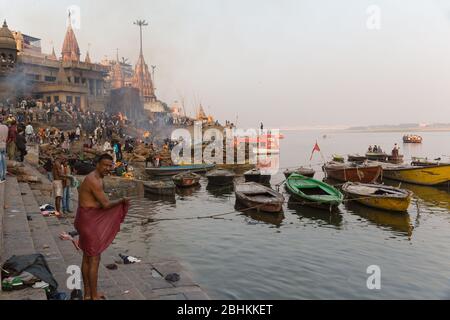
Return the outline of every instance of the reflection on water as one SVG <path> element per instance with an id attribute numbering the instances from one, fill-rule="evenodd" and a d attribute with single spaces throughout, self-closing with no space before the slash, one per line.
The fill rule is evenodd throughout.
<path id="1" fill-rule="evenodd" d="M 177 187 L 176 192 L 179 196 L 185 197 L 189 197 L 194 195 L 197 193 L 201 190 L 201 186 L 202 185 L 198 184 L 197 185 L 189 187 L 185 187 L 181 188 L 182 187 Z"/>
<path id="2" fill-rule="evenodd" d="M 210 195 L 214 196 L 216 198 L 227 198 L 234 193 L 234 186 L 232 185 L 224 186 L 220 186 L 208 183 L 206 187 L 206 189 Z"/>
<path id="3" fill-rule="evenodd" d="M 393 231 L 397 232 L 410 238 L 412 234 L 413 228 L 411 223 L 409 213 L 391 213 L 391 212 L 369 207 L 363 205 L 353 201 L 349 201 L 344 204 L 348 212 L 355 214 L 370 221 L 378 226 L 386 227 Z"/>
<path id="4" fill-rule="evenodd" d="M 255 209 L 249 210 L 244 206 L 237 201 L 235 203 L 235 209 L 238 211 L 242 212 L 242 215 L 247 217 L 253 220 L 261 222 L 266 224 L 273 225 L 277 227 L 280 227 L 282 223 L 285 218 L 283 212 L 277 213 L 273 213 L 259 212 Z M 248 223 L 251 224 L 251 222 Z"/>
<path id="5" fill-rule="evenodd" d="M 339 208 L 337 208 L 331 212 L 327 211 L 328 210 L 317 209 L 302 205 L 292 196 L 288 199 L 287 208 L 291 210 L 301 218 L 299 219 L 306 218 L 315 221 L 319 221 L 328 225 L 333 226 L 339 228 L 341 225 L 343 220 L 342 216 L 339 211 Z"/>
<path id="6" fill-rule="evenodd" d="M 175 195 L 159 195 L 148 192 L 145 192 L 144 194 L 146 199 L 150 200 L 151 201 L 155 201 L 166 202 L 171 204 L 175 204 L 176 202 L 176 200 Z"/>
<path id="7" fill-rule="evenodd" d="M 436 206 L 450 211 L 450 193 L 447 187 L 436 187 L 416 185 L 407 183 L 402 183 L 396 182 L 389 180 L 384 181 L 386 184 L 410 190 L 414 193 L 415 196 L 422 200 L 426 203 L 431 206 Z"/>

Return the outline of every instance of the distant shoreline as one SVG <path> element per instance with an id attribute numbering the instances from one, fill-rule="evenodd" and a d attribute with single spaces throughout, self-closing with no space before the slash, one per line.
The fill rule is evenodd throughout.
<path id="1" fill-rule="evenodd" d="M 421 132 L 450 132 L 450 127 L 446 127 L 442 128 L 389 128 L 381 129 L 383 128 L 377 129 L 367 129 L 355 130 L 349 129 L 339 130 L 335 131 L 335 132 L 339 131 L 349 133 L 375 133 L 396 132 L 402 132 L 406 133 Z"/>
<path id="2" fill-rule="evenodd" d="M 396 133 L 401 132 L 405 134 L 409 134 L 417 132 L 450 132 L 450 126 L 448 127 L 439 127 L 435 128 L 423 127 L 399 128 L 372 128 L 362 129 L 340 128 L 290 128 L 278 129 L 282 132 L 297 132 L 318 131 L 324 133 L 381 133 L 394 132 Z"/>

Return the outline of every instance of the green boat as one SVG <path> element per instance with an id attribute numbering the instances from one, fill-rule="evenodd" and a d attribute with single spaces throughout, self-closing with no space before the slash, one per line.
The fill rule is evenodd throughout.
<path id="1" fill-rule="evenodd" d="M 296 200 L 303 204 L 313 207 L 324 209 L 331 209 L 341 204 L 344 198 L 343 194 L 338 190 L 332 186 L 321 181 L 317 180 L 294 173 L 290 175 L 286 182 L 286 189 Z"/>

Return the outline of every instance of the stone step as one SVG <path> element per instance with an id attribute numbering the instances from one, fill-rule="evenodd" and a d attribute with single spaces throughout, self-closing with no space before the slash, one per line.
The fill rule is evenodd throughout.
<path id="1" fill-rule="evenodd" d="M 25 183 L 19 183 L 27 215 L 33 220 L 28 221 L 33 242 L 36 251 L 44 255 L 48 264 L 49 268 L 58 284 L 58 291 L 63 292 L 69 295 L 71 290 L 67 289 L 66 282 L 68 276 L 67 272 L 67 265 L 56 243 L 49 230 L 47 223 L 41 213 L 35 197 L 35 192 L 31 190 L 30 186 Z"/>
<path id="2" fill-rule="evenodd" d="M 99 291 L 106 293 L 108 299 L 115 300 L 143 300 L 145 297 L 120 270 L 108 270 L 102 262 L 99 268 L 99 278 L 98 283 Z M 82 259 L 82 253 L 77 251 L 76 250 L 71 241 L 63 241 L 59 238 L 59 234 L 64 231 L 68 232 L 74 230 L 72 221 L 68 218 L 63 217 L 59 219 L 53 216 L 45 218 L 50 234 L 53 238 L 68 266 L 69 265 L 76 265 L 81 267 Z M 46 196 L 41 196 L 39 199 L 44 203 L 52 203 L 50 197 Z M 36 190 L 32 193 L 39 195 Z"/>
<path id="3" fill-rule="evenodd" d="M 26 214 L 26 210 L 23 201 L 22 196 L 20 192 L 19 185 L 15 177 L 7 177 L 5 189 L 5 208 L 3 224 L 4 232 L 4 256 L 5 260 L 12 255 L 33 254 L 35 250 L 31 236 Z"/>
<path id="4" fill-rule="evenodd" d="M 102 256 L 100 271 L 104 269 L 119 286 L 122 295 L 122 299 L 137 299 L 139 298 L 133 297 L 133 287 L 143 295 L 140 299 L 159 299 L 164 300 L 169 299 L 184 300 L 188 299 L 203 300 L 210 300 L 209 296 L 201 290 L 199 286 L 193 282 L 190 275 L 182 269 L 181 265 L 176 260 L 167 260 L 150 263 L 141 262 L 141 263 L 125 265 L 116 263 L 121 258 L 111 245 L 105 251 Z M 118 293 L 107 280 L 103 280 L 99 275 L 99 288 L 104 287 L 106 292 L 111 291 L 114 299 Z M 73 223 L 70 218 L 63 218 L 58 220 L 63 231 L 70 231 L 74 230 Z M 180 275 L 180 281 L 172 283 L 164 279 L 166 275 L 175 272 Z M 106 269 L 106 265 L 114 263 L 118 266 L 118 270 L 110 270 Z M 42 199 L 50 203 L 50 198 L 43 196 Z M 124 291 L 130 291 L 130 293 L 124 295 Z"/>
<path id="5" fill-rule="evenodd" d="M 4 193 L 4 208 L 2 228 L 3 232 L 3 248 L 0 260 L 1 265 L 13 255 L 23 255 L 36 253 L 31 234 L 27 218 L 26 210 L 20 190 L 17 178 L 8 176 L 5 184 Z M 21 300 L 19 299 L 43 300 L 47 299 L 45 291 L 41 289 L 25 288 L 25 289 L 9 292 L 2 291 L 0 294 L 0 300 Z"/>
<path id="6" fill-rule="evenodd" d="M 164 300 L 171 299 L 183 300 L 187 299 L 206 300 L 210 299 L 206 293 L 196 284 L 192 280 L 190 275 L 186 272 L 178 262 L 170 260 L 156 261 L 152 263 L 140 262 L 142 263 L 123 265 L 116 262 L 121 260 L 118 254 L 111 245 L 102 255 L 101 264 L 99 270 L 99 291 L 105 292 L 109 299 L 128 299 L 132 300 L 141 299 L 160 299 Z M 73 217 L 66 216 L 60 219 L 53 217 L 49 217 L 45 218 L 51 233 L 65 261 L 70 264 L 81 265 L 81 253 L 75 250 L 73 244 L 69 241 L 61 241 L 58 234 L 63 231 L 68 232 L 74 230 L 73 221 Z M 53 203 L 54 199 L 48 194 L 50 183 L 43 175 L 33 168 L 36 175 L 41 176 L 43 184 L 31 185 L 34 194 L 38 204 Z M 180 281 L 172 283 L 163 279 L 166 275 L 173 272 L 180 274 Z M 78 196 L 76 190 L 73 190 L 74 196 L 71 198 L 74 202 L 71 209 L 76 209 Z M 118 268 L 115 270 L 108 270 L 105 265 L 116 263 Z M 45 190 L 45 195 L 38 190 Z"/>

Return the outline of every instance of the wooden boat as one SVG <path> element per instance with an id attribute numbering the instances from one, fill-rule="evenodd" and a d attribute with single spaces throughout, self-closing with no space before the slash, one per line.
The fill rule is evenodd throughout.
<path id="1" fill-rule="evenodd" d="M 296 200 L 303 204 L 314 207 L 325 209 L 331 209 L 342 203 L 343 199 L 343 194 L 338 190 L 332 186 L 321 181 L 310 178 L 300 175 L 294 173 L 290 175 L 286 182 L 286 189 Z"/>
<path id="2" fill-rule="evenodd" d="M 244 175 L 246 183 L 247 182 L 254 182 L 263 184 L 268 185 L 270 185 L 271 175 L 269 174 L 262 174 L 261 170 L 256 168 L 245 172 Z"/>
<path id="3" fill-rule="evenodd" d="M 432 185 L 450 184 L 450 162 L 445 164 L 425 165 L 426 166 L 399 165 L 387 164 L 383 166 L 383 177 L 388 178 L 394 180 L 406 182 L 414 184 L 425 185 L 434 186 Z"/>
<path id="4" fill-rule="evenodd" d="M 291 174 L 295 173 L 308 177 L 313 178 L 315 174 L 315 170 L 311 168 L 303 167 L 298 167 L 300 168 L 292 169 L 286 169 L 284 172 L 285 177 L 288 178 Z"/>
<path id="5" fill-rule="evenodd" d="M 355 199 L 353 200 L 367 206 L 390 211 L 404 212 L 408 209 L 411 199 L 413 193 L 411 191 L 390 186 L 377 184 L 365 184 L 348 182 L 343 185 L 342 189 L 350 199 Z"/>
<path id="6" fill-rule="evenodd" d="M 234 179 L 235 175 L 233 172 L 223 169 L 216 169 L 207 173 L 206 176 L 208 180 L 209 184 L 218 185 L 228 185 L 232 184 Z"/>
<path id="7" fill-rule="evenodd" d="M 400 155 L 393 156 L 395 155 L 389 155 L 388 157 L 388 161 L 389 163 L 398 164 L 403 163 L 404 156 L 399 154 Z"/>
<path id="8" fill-rule="evenodd" d="M 332 161 L 337 162 L 339 162 L 343 163 L 345 161 L 343 156 L 339 155 L 333 155 Z"/>
<path id="9" fill-rule="evenodd" d="M 430 166 L 439 165 L 440 163 L 439 161 L 442 159 L 438 158 L 434 160 L 428 160 L 428 158 L 412 157 L 411 165 L 414 166 Z"/>
<path id="10" fill-rule="evenodd" d="M 228 170 L 234 172 L 238 175 L 255 168 L 256 165 L 251 163 L 248 163 L 248 160 L 246 160 L 246 163 L 242 164 L 238 164 L 234 163 L 230 164 L 223 163 L 225 164 L 216 164 L 216 168 L 218 168 Z"/>
<path id="11" fill-rule="evenodd" d="M 262 185 L 255 182 L 248 182 L 244 183 L 239 183 L 235 184 L 235 190 L 236 200 L 248 208 L 256 207 L 255 209 L 259 211 L 270 212 L 274 213 L 282 211 L 282 206 L 284 202 L 284 198 L 281 193 L 277 192 L 270 188 Z"/>
<path id="12" fill-rule="evenodd" d="M 355 164 L 356 163 L 349 164 L 345 164 L 333 162 L 329 162 L 323 166 L 323 170 L 327 178 L 335 179 L 335 180 L 347 182 L 348 181 L 354 182 L 371 183 L 376 181 L 381 175 L 383 170 L 381 165 Z"/>
<path id="13" fill-rule="evenodd" d="M 410 135 L 404 135 L 403 138 L 403 142 L 406 143 L 422 143 L 422 137 L 418 135 L 414 135 L 408 134 Z"/>
<path id="14" fill-rule="evenodd" d="M 352 154 L 348 155 L 348 161 L 350 162 L 354 162 L 361 163 L 365 161 L 366 160 L 367 160 L 366 156 L 361 155 L 357 154 Z"/>
<path id="15" fill-rule="evenodd" d="M 155 181 L 144 181 L 143 183 L 144 187 L 144 191 L 152 194 L 170 196 L 175 195 L 175 190 L 176 188 L 174 183 L 170 180 L 159 180 Z"/>
<path id="16" fill-rule="evenodd" d="M 201 176 L 195 173 L 191 172 L 184 172 L 176 175 L 172 177 L 172 179 L 175 185 L 179 187 L 190 187 L 199 183 Z"/>
<path id="17" fill-rule="evenodd" d="M 377 161 L 386 162 L 388 157 L 388 156 L 386 153 L 382 152 L 368 152 L 366 153 L 366 157 L 368 160 Z"/>
<path id="18" fill-rule="evenodd" d="M 147 174 L 151 176 L 170 176 L 175 175 L 182 172 L 187 172 L 187 171 L 195 173 L 199 173 L 214 169 L 216 165 L 214 164 L 194 164 L 192 165 L 173 166 L 153 167 L 149 167 L 145 168 Z"/>

